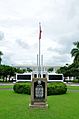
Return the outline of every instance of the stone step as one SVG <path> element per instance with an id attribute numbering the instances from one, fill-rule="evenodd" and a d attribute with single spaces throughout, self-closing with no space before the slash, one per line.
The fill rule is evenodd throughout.
<path id="1" fill-rule="evenodd" d="M 46 103 L 44 102 L 34 102 L 34 105 L 46 105 Z"/>
<path id="2" fill-rule="evenodd" d="M 47 106 L 49 105 L 44 102 L 34 102 L 34 104 L 33 105 L 29 105 L 30 107 L 43 108 L 49 107 Z"/>

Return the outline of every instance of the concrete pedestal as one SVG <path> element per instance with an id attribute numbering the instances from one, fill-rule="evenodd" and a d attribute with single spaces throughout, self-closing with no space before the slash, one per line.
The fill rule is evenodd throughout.
<path id="1" fill-rule="evenodd" d="M 48 107 L 47 100 L 47 79 L 45 78 L 33 78 L 32 80 L 31 93 L 31 103 L 28 105 L 31 107 L 43 108 Z"/>

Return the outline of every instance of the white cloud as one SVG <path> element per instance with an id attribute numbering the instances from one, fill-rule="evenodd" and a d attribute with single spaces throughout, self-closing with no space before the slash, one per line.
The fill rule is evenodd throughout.
<path id="1" fill-rule="evenodd" d="M 0 32 L 0 40 L 3 40 L 4 38 L 4 34 L 1 30 Z"/>
<path id="2" fill-rule="evenodd" d="M 71 63 L 72 59 L 71 58 L 70 52 L 73 47 L 73 42 L 79 40 L 79 1 L 77 0 L 28 0 L 30 1 L 26 0 L 0 0 L 0 45 L 0 49 L 4 54 L 3 59 L 3 63 L 8 64 L 36 64 L 36 58 L 38 51 L 38 43 L 39 25 L 39 21 L 41 22 L 42 28 L 41 50 L 41 54 L 45 55 L 44 56 L 44 63 L 50 65 L 62 65 L 66 63 Z"/>

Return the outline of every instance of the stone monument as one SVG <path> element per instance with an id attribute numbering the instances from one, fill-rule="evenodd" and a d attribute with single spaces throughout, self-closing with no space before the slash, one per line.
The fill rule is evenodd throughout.
<path id="1" fill-rule="evenodd" d="M 39 55 L 37 55 L 37 77 L 33 77 L 32 79 L 31 94 L 31 103 L 28 105 L 31 107 L 47 107 L 48 106 L 47 101 L 47 78 L 43 78 L 43 72 L 42 74 L 43 68 L 43 54 L 41 57 L 41 67 L 40 64 L 40 42 L 42 30 L 41 29 L 41 25 L 39 22 Z"/>
<path id="2" fill-rule="evenodd" d="M 47 100 L 47 79 L 45 78 L 33 78 L 32 80 L 31 93 L 31 104 L 28 105 L 31 107 L 37 107 L 41 108 L 42 107 L 43 108 L 48 107 Z"/>

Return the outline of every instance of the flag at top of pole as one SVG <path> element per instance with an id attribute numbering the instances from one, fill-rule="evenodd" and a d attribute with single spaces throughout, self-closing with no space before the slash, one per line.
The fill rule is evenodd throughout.
<path id="1" fill-rule="evenodd" d="M 41 38 L 41 34 L 42 32 L 41 27 L 41 23 L 39 23 L 39 41 Z"/>

